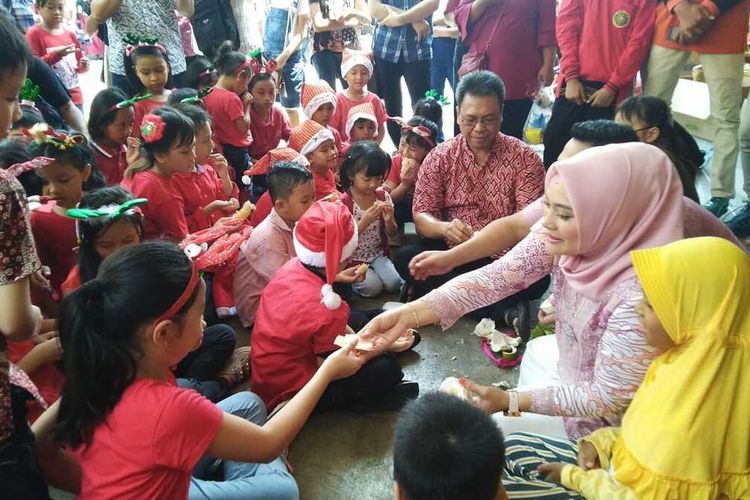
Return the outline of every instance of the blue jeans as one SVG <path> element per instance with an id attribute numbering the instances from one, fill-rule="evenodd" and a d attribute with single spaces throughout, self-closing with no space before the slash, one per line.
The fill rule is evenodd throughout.
<path id="1" fill-rule="evenodd" d="M 268 464 L 259 464 L 229 461 L 204 456 L 194 468 L 189 490 L 189 499 L 194 500 L 220 499 L 227 500 L 297 500 L 299 496 L 298 486 L 280 456 Z M 216 405 L 225 412 L 262 426 L 266 420 L 266 411 L 262 400 L 253 393 L 245 391 L 235 394 Z"/>
<path id="2" fill-rule="evenodd" d="M 433 56 L 431 68 L 431 88 L 437 90 L 440 94 L 445 95 L 445 82 L 447 81 L 453 91 L 455 91 L 455 74 L 453 62 L 456 44 L 456 40 L 449 37 L 433 37 L 432 42 L 432 46 Z"/>
<path id="3" fill-rule="evenodd" d="M 304 82 L 305 61 L 303 56 L 307 45 L 307 40 L 305 40 L 299 50 L 293 53 L 287 61 L 282 70 L 282 76 L 285 88 L 280 96 L 280 102 L 284 108 L 297 108 L 300 104 L 300 97 L 301 87 Z M 276 58 L 283 51 L 286 38 L 288 15 L 287 10 L 271 8 L 266 18 L 263 43 L 265 48 L 265 56 L 269 58 Z"/>
<path id="4" fill-rule="evenodd" d="M 348 85 L 341 75 L 341 71 L 342 53 L 329 50 L 323 50 L 321 51 L 315 51 L 312 56 L 312 62 L 320 79 L 326 81 L 335 91 L 336 87 L 336 80 L 341 81 L 343 88 L 347 88 Z"/>

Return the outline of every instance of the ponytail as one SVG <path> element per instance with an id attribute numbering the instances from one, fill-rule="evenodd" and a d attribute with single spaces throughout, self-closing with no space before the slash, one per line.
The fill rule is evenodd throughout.
<path id="1" fill-rule="evenodd" d="M 165 242 L 147 242 L 122 249 L 104 261 L 96 278 L 88 282 L 63 300 L 60 317 L 60 336 L 63 349 L 63 361 L 65 376 L 56 431 L 57 439 L 74 447 L 90 443 L 95 427 L 104 421 L 136 377 L 140 359 L 143 354 L 140 335 L 143 329 L 171 307 L 185 290 L 192 274 L 189 259 L 176 245 Z M 192 306 L 199 287 L 176 315 L 180 316 Z"/>

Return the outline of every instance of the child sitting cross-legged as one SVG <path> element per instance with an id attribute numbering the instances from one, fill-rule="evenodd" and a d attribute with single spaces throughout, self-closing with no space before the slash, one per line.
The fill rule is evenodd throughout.
<path id="1" fill-rule="evenodd" d="M 395 292 L 399 290 L 403 282 L 389 257 L 389 238 L 397 235 L 398 229 L 394 215 L 394 207 L 389 194 L 380 187 L 391 166 L 391 159 L 373 140 L 353 144 L 349 149 L 343 161 L 341 173 L 341 183 L 344 190 L 341 200 L 351 212 L 358 224 L 359 239 L 358 244 L 352 255 L 352 262 L 368 265 L 363 281 L 352 285 L 353 290 L 361 296 L 371 298 L 380 295 L 382 291 Z"/>
<path id="2" fill-rule="evenodd" d="M 394 466 L 393 474 L 396 485 L 396 500 L 496 500 L 507 499 L 500 479 L 505 460 L 503 437 L 494 421 L 477 408 L 457 397 L 441 393 L 429 393 L 406 406 L 402 411 L 396 424 L 393 462 Z"/>
<path id="3" fill-rule="evenodd" d="M 318 201 L 309 208 L 297 223 L 293 232 L 293 241 L 297 256 L 278 270 L 262 293 L 251 338 L 251 385 L 270 409 L 293 396 L 315 375 L 324 359 L 339 349 L 334 342 L 337 336 L 346 334 L 350 308 L 333 290 L 334 279 L 357 246 L 357 227 L 345 205 L 338 202 Z M 401 407 L 407 398 L 416 396 L 418 385 L 411 383 L 401 383 L 403 374 L 397 360 L 390 354 L 364 353 L 367 361 L 358 374 L 331 385 L 318 404 L 318 410 L 349 408 L 362 411 L 391 410 Z M 409 332 L 390 347 L 403 350 L 402 343 L 410 347 L 416 338 Z"/>
<path id="4" fill-rule="evenodd" d="M 178 246 L 165 242 L 147 242 L 121 250 L 104 261 L 96 277 L 65 299 L 59 323 L 66 380 L 60 400 L 37 421 L 35 432 L 38 443 L 67 446 L 76 456 L 80 471 L 79 498 L 162 499 L 211 498 L 259 498 L 280 500 L 298 498 L 298 490 L 280 455 L 299 431 L 331 381 L 352 376 L 363 364 L 364 358 L 352 352 L 354 341 L 330 356 L 299 387 L 299 393 L 268 422 L 262 400 L 248 391 L 239 392 L 215 405 L 197 393 L 176 386 L 170 369 L 202 343 L 205 285 L 197 269 Z"/>

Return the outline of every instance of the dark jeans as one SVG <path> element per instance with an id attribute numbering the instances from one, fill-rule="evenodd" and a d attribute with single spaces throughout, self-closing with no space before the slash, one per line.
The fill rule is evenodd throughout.
<path id="1" fill-rule="evenodd" d="M 328 50 L 323 50 L 314 52 L 311 58 L 314 67 L 320 79 L 325 81 L 330 85 L 332 89 L 336 89 L 337 78 L 345 89 L 348 85 L 342 76 L 341 69 L 342 53 Z"/>
<path id="2" fill-rule="evenodd" d="M 249 153 L 246 147 L 239 147 L 227 144 L 221 145 L 223 154 L 230 166 L 234 169 L 235 177 L 235 181 L 242 191 L 245 187 L 242 178 L 245 171 L 249 169 L 251 165 L 251 161 Z"/>
<path id="3" fill-rule="evenodd" d="M 544 134 L 544 165 L 547 170 L 556 160 L 571 137 L 570 130 L 575 123 L 591 120 L 603 119 L 612 120 L 615 113 L 615 105 L 605 108 L 592 107 L 588 104 L 578 105 L 573 101 L 567 100 L 562 93 L 555 101 L 550 120 L 547 125 Z M 596 88 L 601 88 L 604 84 L 596 82 L 582 82 L 585 87 Z"/>
<path id="4" fill-rule="evenodd" d="M 468 272 L 473 271 L 494 262 L 492 258 L 485 258 L 465 264 L 444 275 L 430 277 L 423 281 L 415 281 L 409 271 L 408 266 L 413 257 L 425 251 L 436 250 L 448 250 L 447 244 L 442 240 L 428 239 L 422 239 L 417 243 L 403 246 L 396 254 L 394 264 L 401 277 L 406 281 L 406 286 L 412 288 L 408 300 L 414 300 L 439 287 L 454 278 Z M 479 320 L 489 318 L 501 322 L 506 312 L 520 301 L 526 301 L 535 300 L 541 297 L 549 287 L 551 277 L 547 276 L 534 283 L 527 288 L 496 303 L 467 313 L 469 317 Z"/>
<path id="5" fill-rule="evenodd" d="M 383 309 L 360 310 L 351 308 L 350 311 L 347 325 L 356 332 L 360 331 L 371 320 L 383 312 Z"/>
<path id="6" fill-rule="evenodd" d="M 2 497 L 12 499 L 45 499 L 50 498 L 46 482 L 37 460 L 35 440 L 28 423 L 27 416 L 26 403 L 31 397 L 27 391 L 15 386 L 11 386 L 12 404 L 12 411 L 14 426 L 14 432 L 10 438 L 0 443 L 0 485 L 2 485 Z"/>
<path id="7" fill-rule="evenodd" d="M 503 119 L 501 127 L 501 132 L 507 135 L 523 140 L 523 130 L 530 110 L 533 104 L 533 99 L 520 99 L 516 100 L 506 100 L 503 105 Z"/>
<path id="8" fill-rule="evenodd" d="M 198 349 L 188 354 L 177 366 L 174 373 L 180 387 L 193 389 L 212 401 L 217 402 L 227 396 L 227 388 L 223 384 L 216 380 L 216 376 L 224 367 L 234 351 L 236 342 L 236 334 L 232 328 L 224 324 L 215 324 L 205 329 L 203 333 L 203 341 Z"/>
<path id="9" fill-rule="evenodd" d="M 457 72 L 461 65 L 463 56 L 468 52 L 468 46 L 464 44 L 461 40 L 458 40 L 455 46 L 454 57 L 453 61 L 454 69 L 454 80 L 457 86 L 459 80 Z M 458 102 L 457 102 L 452 106 L 454 115 L 454 135 L 458 135 L 460 131 L 457 114 Z"/>
<path id="10" fill-rule="evenodd" d="M 365 399 L 375 399 L 380 398 L 392 391 L 403 378 L 403 373 L 396 358 L 391 353 L 385 353 L 370 360 L 362 366 L 358 372 L 350 377 L 331 382 L 321 397 L 315 409 L 316 412 L 348 409 L 354 404 Z"/>
<path id="11" fill-rule="evenodd" d="M 402 228 L 406 222 L 413 222 L 413 195 L 408 195 L 402 200 L 394 204 L 394 214 L 398 227 Z"/>
<path id="12" fill-rule="evenodd" d="M 451 89 L 455 91 L 455 83 L 454 58 L 457 40 L 449 37 L 433 37 L 432 44 L 433 57 L 431 71 L 431 88 L 436 90 L 441 94 L 445 95 L 445 85 L 446 81 L 450 85 Z"/>
<path id="13" fill-rule="evenodd" d="M 375 57 L 375 74 L 380 97 L 385 101 L 386 110 L 389 116 L 400 116 L 403 112 L 402 108 L 401 77 L 404 77 L 410 96 L 413 105 L 429 90 L 431 61 L 427 60 L 408 63 L 401 60 L 397 63 L 393 63 Z M 387 126 L 389 135 L 394 144 L 399 145 L 401 130 L 399 126 L 391 121 L 388 121 Z"/>

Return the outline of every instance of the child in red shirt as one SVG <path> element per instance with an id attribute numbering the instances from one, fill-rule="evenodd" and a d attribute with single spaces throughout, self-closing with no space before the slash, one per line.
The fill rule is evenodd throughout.
<path id="1" fill-rule="evenodd" d="M 251 79 L 248 87 L 252 100 L 249 110 L 251 118 L 250 127 L 254 140 L 249 149 L 252 160 L 257 160 L 261 158 L 269 151 L 278 147 L 281 140 L 288 141 L 291 130 L 291 125 L 285 113 L 280 106 L 275 104 L 276 96 L 276 82 L 274 73 L 262 73 L 254 75 Z"/>
<path id="2" fill-rule="evenodd" d="M 29 151 L 32 156 L 54 159 L 54 161 L 36 170 L 43 181 L 43 195 L 49 198 L 49 202 L 40 206 L 31 215 L 31 224 L 38 254 L 42 263 L 50 268 L 51 298 L 56 301 L 61 298 L 61 286 L 75 263 L 76 232 L 74 220 L 66 216 L 66 210 L 76 207 L 85 191 L 104 186 L 103 180 L 100 173 L 96 170 L 93 156 L 83 137 L 79 135 L 71 136 L 48 129 L 44 123 L 31 128 L 29 133 L 33 140 L 29 145 Z"/>
<path id="3" fill-rule="evenodd" d="M 134 96 L 143 96 L 150 93 L 150 96 L 138 100 L 134 105 L 134 118 L 133 137 L 142 138 L 141 127 L 143 117 L 150 113 L 154 110 L 165 105 L 171 92 L 172 84 L 171 66 L 166 51 L 162 45 L 152 39 L 146 39 L 131 35 L 125 38 L 128 44 L 125 49 L 125 72 L 129 86 Z"/>
<path id="4" fill-rule="evenodd" d="M 279 454 L 290 444 L 330 382 L 354 374 L 363 363 L 363 358 L 352 352 L 353 342 L 328 358 L 294 400 L 267 423 L 263 403 L 250 392 L 239 392 L 215 405 L 195 392 L 176 387 L 170 369 L 200 345 L 202 336 L 205 284 L 189 259 L 177 246 L 166 242 L 147 242 L 120 250 L 104 262 L 96 278 L 69 296 L 61 313 L 60 326 L 66 380 L 60 402 L 41 418 L 36 439 L 51 445 L 53 429 L 63 445 L 74 452 L 82 472 L 79 498 L 160 499 L 186 499 L 210 489 L 215 497 L 226 497 L 229 491 L 240 496 L 297 498 L 297 487 Z M 270 462 L 264 468 L 251 462 Z"/>
<path id="5" fill-rule="evenodd" d="M 373 66 L 370 53 L 364 53 L 345 48 L 342 57 L 341 70 L 343 77 L 349 85 L 347 89 L 337 94 L 337 104 L 330 125 L 338 130 L 345 141 L 350 142 L 348 133 L 346 129 L 346 125 L 350 109 L 361 104 L 368 103 L 372 105 L 376 119 L 377 127 L 375 141 L 381 143 L 385 133 L 384 125 L 386 121 L 387 115 L 384 105 L 379 97 L 366 89 L 367 83 L 373 74 Z"/>
<path id="6" fill-rule="evenodd" d="M 65 0 L 36 0 L 37 10 L 41 17 L 41 23 L 33 26 L 26 31 L 26 37 L 33 53 L 51 66 L 69 92 L 73 103 L 81 109 L 83 105 L 83 99 L 79 81 L 78 74 L 88 71 L 89 65 L 88 59 L 84 57 L 80 44 L 75 33 L 63 26 L 63 19 L 65 8 Z"/>
<path id="7" fill-rule="evenodd" d="M 251 96 L 247 91 L 248 84 L 252 75 L 252 69 L 250 59 L 233 49 L 231 42 L 226 42 L 219 47 L 214 65 L 219 73 L 219 79 L 212 92 L 203 99 L 204 104 L 212 120 L 213 126 L 213 139 L 235 172 L 236 180 L 239 186 L 243 172 L 250 167 L 250 159 L 248 149 L 253 140 L 250 130 L 251 120 L 248 109 L 250 105 Z"/>
<path id="8" fill-rule="evenodd" d="M 332 285 L 337 274 L 357 246 L 356 224 L 347 208 L 339 202 L 318 201 L 309 208 L 295 225 L 294 244 L 297 256 L 278 270 L 262 293 L 251 338 L 251 386 L 271 409 L 298 393 L 317 373 L 322 359 L 338 349 L 334 341 L 337 336 L 346 334 L 349 308 L 333 290 Z M 363 401 L 380 402 L 393 395 L 404 375 L 392 354 L 375 355 L 368 353 L 366 363 L 357 375 L 331 385 L 318 404 L 318 410 L 339 409 L 351 407 Z"/>
<path id="9" fill-rule="evenodd" d="M 185 202 L 172 180 L 175 174 L 192 172 L 195 167 L 195 155 L 194 146 L 195 140 L 194 125 L 191 119 L 173 108 L 164 107 L 145 117 L 142 125 L 143 141 L 139 159 L 126 170 L 122 186 L 131 191 L 136 198 L 145 198 L 150 201 L 143 209 L 145 220 L 145 234 L 147 239 L 170 239 L 174 241 L 182 241 L 190 232 L 185 206 Z"/>
<path id="10" fill-rule="evenodd" d="M 413 222 L 412 204 L 414 189 L 419 169 L 428 153 L 436 146 L 439 135 L 438 126 L 433 122 L 421 116 L 415 115 L 405 123 L 401 121 L 402 129 L 399 150 L 393 157 L 391 168 L 383 185 L 384 190 L 389 193 L 394 204 L 394 210 L 396 221 L 401 229 L 406 222 Z"/>
<path id="11" fill-rule="evenodd" d="M 127 96 L 119 89 L 114 87 L 100 91 L 92 102 L 89 115 L 88 127 L 91 138 L 91 145 L 96 161 L 96 165 L 102 173 L 108 185 L 116 185 L 120 183 L 127 165 L 127 139 L 131 135 L 134 123 L 134 113 L 133 104 L 127 101 Z"/>
<path id="12" fill-rule="evenodd" d="M 334 172 L 337 165 L 337 153 L 333 135 L 327 128 L 311 120 L 307 120 L 293 130 L 290 137 L 289 146 L 307 158 L 312 172 L 316 188 L 316 199 L 319 200 L 329 195 L 337 193 Z"/>

